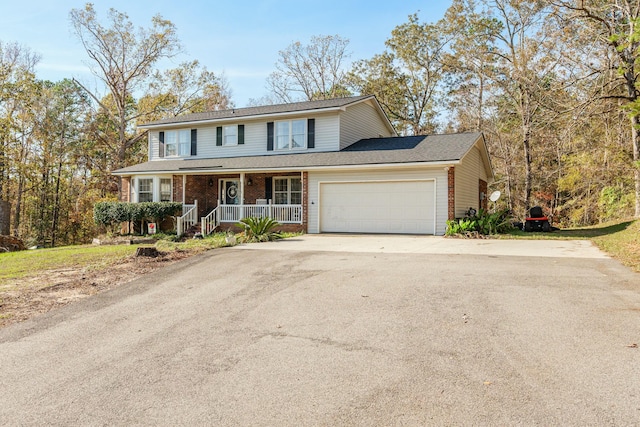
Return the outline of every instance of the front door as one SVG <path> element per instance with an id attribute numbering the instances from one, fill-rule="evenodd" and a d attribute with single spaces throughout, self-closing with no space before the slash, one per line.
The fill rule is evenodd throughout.
<path id="1" fill-rule="evenodd" d="M 233 205 L 240 204 L 240 199 L 239 180 L 221 180 L 221 198 L 222 204 Z"/>

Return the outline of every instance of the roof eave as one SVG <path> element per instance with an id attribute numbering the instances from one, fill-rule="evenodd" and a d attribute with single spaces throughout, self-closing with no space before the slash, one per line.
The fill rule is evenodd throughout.
<path id="1" fill-rule="evenodd" d="M 407 162 L 385 163 L 369 163 L 363 164 L 329 165 L 301 166 L 284 166 L 272 167 L 250 168 L 221 168 L 217 167 L 205 168 L 182 168 L 168 170 L 138 171 L 112 172 L 112 175 L 120 176 L 124 177 L 136 175 L 161 175 L 165 174 L 180 175 L 215 174 L 248 172 L 257 173 L 289 171 L 295 172 L 302 171 L 310 171 L 333 170 L 375 168 L 381 168 L 385 169 L 392 168 L 406 168 L 423 167 L 427 166 L 432 167 L 441 167 L 446 168 L 460 164 L 460 160 L 444 160 L 440 161 Z"/>
<path id="2" fill-rule="evenodd" d="M 339 106 L 306 109 L 300 110 L 275 113 L 265 113 L 259 114 L 241 115 L 230 117 L 205 119 L 163 123 L 151 123 L 138 125 L 138 129 L 145 129 L 168 128 L 215 123 L 236 122 L 240 119 L 245 120 L 251 120 L 265 118 L 305 115 L 311 113 L 320 113 L 342 111 L 348 106 L 376 98 L 372 94 L 371 96 L 353 101 Z M 388 125 L 395 135 L 395 130 L 394 130 L 385 114 L 383 113 Z M 378 110 L 382 112 L 381 108 L 376 100 Z"/>

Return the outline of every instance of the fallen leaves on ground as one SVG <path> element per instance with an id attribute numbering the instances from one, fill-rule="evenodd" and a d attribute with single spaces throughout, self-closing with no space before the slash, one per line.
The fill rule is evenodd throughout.
<path id="1" fill-rule="evenodd" d="M 111 265 L 104 269 L 89 271 L 85 269 L 67 269 L 49 270 L 35 276 L 16 280 L 6 288 L 10 290 L 0 292 L 0 327 L 23 321 L 37 315 L 112 288 L 126 284 L 139 277 L 192 255 L 191 253 L 183 251 L 173 251 L 154 258 L 132 256 L 116 264 Z"/>

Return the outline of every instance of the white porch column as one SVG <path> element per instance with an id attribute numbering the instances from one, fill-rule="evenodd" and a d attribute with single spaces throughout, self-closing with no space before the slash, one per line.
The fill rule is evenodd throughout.
<path id="1" fill-rule="evenodd" d="M 187 181 L 186 176 L 184 173 L 182 176 L 182 203 L 185 204 L 186 202 L 186 183 Z"/>
<path id="2" fill-rule="evenodd" d="M 240 216 L 239 220 L 245 217 L 244 206 L 244 197 L 245 173 L 241 171 L 240 176 L 240 206 L 241 204 L 240 211 Z"/>

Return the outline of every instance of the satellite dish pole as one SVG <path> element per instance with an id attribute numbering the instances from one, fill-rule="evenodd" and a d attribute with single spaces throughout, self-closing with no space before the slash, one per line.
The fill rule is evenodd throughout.
<path id="1" fill-rule="evenodd" d="M 500 198 L 501 194 L 502 193 L 498 190 L 497 190 L 493 192 L 492 193 L 489 197 L 489 199 L 492 203 L 493 201 L 493 209 L 495 212 L 495 205 L 496 201 Z"/>

